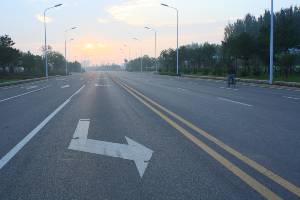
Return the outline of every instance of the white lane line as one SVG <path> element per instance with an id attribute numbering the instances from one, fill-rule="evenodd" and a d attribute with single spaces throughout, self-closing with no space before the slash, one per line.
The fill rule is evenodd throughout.
<path id="1" fill-rule="evenodd" d="M 187 91 L 187 89 L 181 88 L 176 88 L 179 90 L 183 91 Z"/>
<path id="2" fill-rule="evenodd" d="M 254 106 L 249 104 L 248 104 L 236 101 L 232 100 L 226 98 L 218 97 L 219 100 L 225 101 L 238 104 L 250 107 Z"/>
<path id="3" fill-rule="evenodd" d="M 50 86 L 48 86 L 35 90 L 24 93 L 14 96 L 4 99 L 0 100 L 0 103 L 13 99 L 26 95 L 30 94 L 31 93 L 37 92 L 45 89 L 49 87 Z"/>
<path id="4" fill-rule="evenodd" d="M 231 90 L 238 91 L 240 89 L 226 87 L 218 87 L 221 89 Z"/>
<path id="5" fill-rule="evenodd" d="M 23 88 L 27 85 L 37 83 L 41 83 L 49 80 L 41 80 L 39 81 L 34 81 L 34 83 L 26 83 L 20 84 L 9 86 L 0 87 L 0 89 L 6 90 L 11 88 L 15 88 L 18 87 Z"/>
<path id="6" fill-rule="evenodd" d="M 61 88 L 62 89 L 70 87 L 70 85 L 65 85 L 61 86 Z"/>
<path id="7" fill-rule="evenodd" d="M 296 100 L 300 100 L 300 98 L 298 97 L 284 96 L 282 97 L 284 98 Z"/>
<path id="8" fill-rule="evenodd" d="M 35 128 L 26 136 L 14 147 L 3 157 L 1 158 L 0 163 L 0 171 L 19 151 L 38 133 L 39 133 L 40 130 L 47 125 L 50 120 L 66 106 L 76 94 L 77 94 L 86 86 L 84 85 L 78 90 L 70 97 L 55 110 L 49 115 Z"/>
<path id="9" fill-rule="evenodd" d="M 38 87 L 37 85 L 32 85 L 34 86 L 27 87 L 26 90 L 34 89 Z"/>
<path id="10" fill-rule="evenodd" d="M 95 84 L 95 87 L 110 87 L 112 85 L 106 84 Z"/>

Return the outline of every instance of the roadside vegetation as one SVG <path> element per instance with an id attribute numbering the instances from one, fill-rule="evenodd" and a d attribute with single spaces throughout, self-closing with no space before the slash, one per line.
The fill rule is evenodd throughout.
<path id="1" fill-rule="evenodd" d="M 221 44 L 216 44 L 206 43 L 202 44 L 194 43 L 180 47 L 179 53 L 181 73 L 201 75 L 224 76 L 227 74 L 227 70 L 230 65 L 235 67 L 239 77 L 259 79 L 267 79 L 268 76 L 269 60 L 270 20 L 270 11 L 264 11 L 266 12 L 257 18 L 248 13 L 244 18 L 226 26 L 224 32 L 224 38 Z M 274 15 L 275 22 L 274 39 L 274 76 L 276 80 L 293 81 L 300 82 L 300 7 L 291 7 L 286 9 L 282 9 Z M 176 65 L 176 49 L 170 48 L 162 51 L 158 59 L 159 65 L 160 74 L 174 74 Z M 144 71 L 155 71 L 155 59 L 144 55 L 143 60 Z M 140 71 L 140 58 L 126 62 L 126 67 L 128 71 Z"/>
<path id="2" fill-rule="evenodd" d="M 25 79 L 32 78 L 42 77 L 45 73 L 44 62 L 43 56 L 39 55 L 35 55 L 30 52 L 23 52 L 15 48 L 14 47 L 15 43 L 8 35 L 0 36 L 0 82 L 5 82 L 5 81 Z M 54 51 L 49 45 L 48 50 L 48 55 L 49 75 L 65 75 L 65 59 L 63 55 L 56 51 Z M 81 64 L 76 61 L 74 62 L 68 62 L 68 66 L 69 72 L 81 72 Z"/>

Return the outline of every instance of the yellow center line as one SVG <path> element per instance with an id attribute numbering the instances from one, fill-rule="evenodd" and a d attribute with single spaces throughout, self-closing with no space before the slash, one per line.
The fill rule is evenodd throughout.
<path id="1" fill-rule="evenodd" d="M 282 198 L 280 197 L 265 186 L 249 175 L 239 168 L 234 164 L 218 153 L 192 134 L 172 120 L 164 114 L 152 106 L 132 91 L 124 84 L 114 80 L 114 82 L 121 86 L 124 89 L 138 100 L 155 113 L 164 120 L 170 125 L 181 133 L 187 138 L 203 150 L 220 163 L 226 168 L 241 179 L 243 181 L 260 194 L 267 199 L 272 200 L 281 200 Z"/>
<path id="2" fill-rule="evenodd" d="M 126 86 L 137 94 L 139 95 L 149 102 L 156 106 L 160 109 L 167 113 L 193 130 L 197 132 L 229 153 L 256 170 L 273 181 L 280 185 L 284 188 L 293 193 L 299 197 L 300 197 L 300 188 L 292 183 L 273 172 L 266 168 L 260 164 L 244 155 L 239 152 L 208 133 L 175 113 L 167 109 L 151 99 L 147 97 L 138 91 L 131 87 L 127 85 Z"/>

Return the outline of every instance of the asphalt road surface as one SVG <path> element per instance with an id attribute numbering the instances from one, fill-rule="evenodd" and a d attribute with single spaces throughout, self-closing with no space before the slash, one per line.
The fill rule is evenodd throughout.
<path id="1" fill-rule="evenodd" d="M 91 72 L 83 74 L 79 74 L 26 84 L 0 88 L 0 200 L 18 200 L 65 199 L 76 200 L 101 199 L 105 200 L 124 199 L 163 199 L 213 199 L 240 200 L 253 199 L 300 199 L 300 90 L 293 88 L 263 86 L 251 84 L 240 84 L 235 88 L 226 88 L 225 82 L 217 81 L 155 75 L 149 73 L 105 72 Z"/>

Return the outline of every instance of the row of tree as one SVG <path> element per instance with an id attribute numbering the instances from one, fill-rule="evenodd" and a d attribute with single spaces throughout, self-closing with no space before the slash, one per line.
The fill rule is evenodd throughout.
<path id="1" fill-rule="evenodd" d="M 240 19 L 233 23 L 227 25 L 225 29 L 224 38 L 221 45 L 205 43 L 201 44 L 194 43 L 189 45 L 181 46 L 179 50 L 179 55 L 181 72 L 186 73 L 195 73 L 219 75 L 225 75 L 229 67 L 235 67 L 239 76 L 260 76 L 267 75 L 268 71 L 269 59 L 270 31 L 270 12 L 265 10 L 265 13 L 257 18 L 249 14 L 246 15 L 244 19 Z M 275 64 L 274 71 L 277 76 L 287 76 L 300 73 L 300 7 L 291 7 L 286 9 L 282 9 L 274 15 L 275 24 L 274 37 L 274 44 Z M 176 49 L 168 49 L 162 51 L 158 59 L 159 65 L 160 72 L 175 72 L 176 62 Z M 127 70 L 136 71 L 140 70 L 139 59 L 135 59 L 127 63 Z M 152 62 L 143 65 L 148 69 L 154 69 L 155 59 L 145 56 L 142 60 L 148 60 Z"/>
<path id="2" fill-rule="evenodd" d="M 35 55 L 30 52 L 23 52 L 13 47 L 15 44 L 11 38 L 7 35 L 2 35 L 4 36 L 0 36 L 0 75 L 5 77 L 19 75 L 23 76 L 36 77 L 42 76 L 45 74 L 44 61 L 43 56 Z M 54 51 L 49 45 L 48 50 L 48 54 L 49 75 L 65 75 L 65 59 L 63 55 L 56 51 Z M 81 72 L 81 64 L 76 61 L 74 62 L 68 62 L 68 68 L 69 72 Z"/>
<path id="3" fill-rule="evenodd" d="M 154 58 L 152 58 L 147 55 L 144 56 L 139 58 L 136 58 L 127 62 L 127 60 L 125 60 L 125 66 L 127 71 L 154 71 L 155 69 L 156 59 Z"/>

